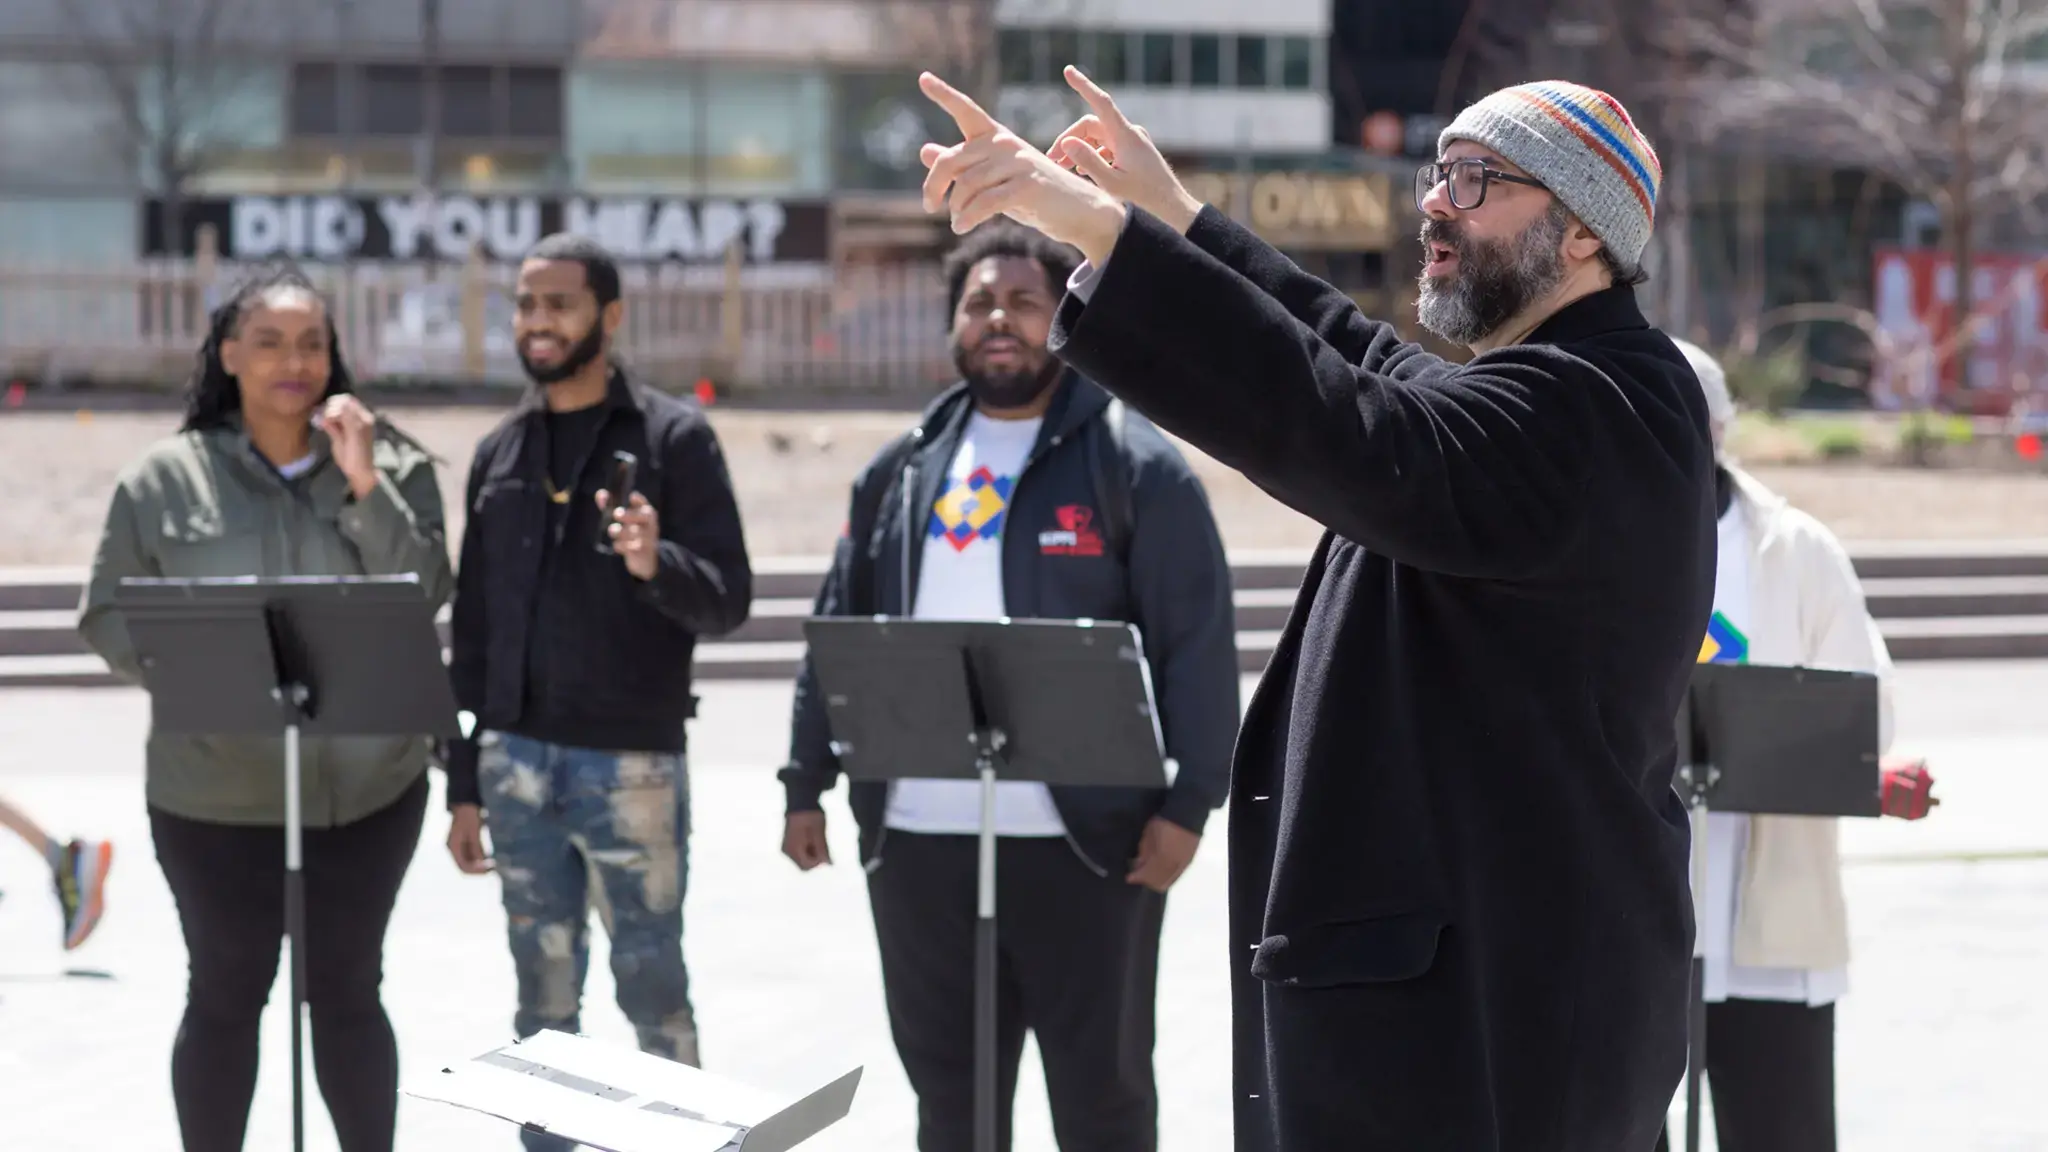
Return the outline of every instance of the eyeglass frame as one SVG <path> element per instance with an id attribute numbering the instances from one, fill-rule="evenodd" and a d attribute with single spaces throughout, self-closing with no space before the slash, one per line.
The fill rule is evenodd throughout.
<path id="1" fill-rule="evenodd" d="M 1548 191 L 1547 185 L 1531 178 L 1513 175 L 1491 167 L 1483 157 L 1462 157 L 1449 161 L 1432 161 L 1423 164 L 1417 169 L 1415 183 L 1415 203 L 1418 211 L 1426 211 L 1423 204 L 1428 194 L 1441 184 L 1447 187 L 1446 195 L 1454 209 L 1463 212 L 1475 211 L 1485 203 L 1491 184 L 1495 181 L 1540 189 Z M 1479 198 L 1471 205 L 1458 204 L 1447 183 L 1450 170 L 1459 166 L 1474 166 L 1482 173 Z M 1431 177 L 1431 182 L 1426 187 L 1421 183 L 1425 173 Z"/>

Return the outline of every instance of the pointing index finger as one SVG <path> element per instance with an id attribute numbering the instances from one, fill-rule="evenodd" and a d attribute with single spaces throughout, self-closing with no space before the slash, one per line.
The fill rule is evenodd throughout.
<path id="1" fill-rule="evenodd" d="M 920 74 L 919 83 L 923 93 L 952 117 L 966 139 L 992 135 L 1000 128 L 996 121 L 971 98 L 931 72 Z"/>
<path id="2" fill-rule="evenodd" d="M 1125 126 L 1128 122 L 1109 93 L 1097 85 L 1076 66 L 1069 65 L 1064 68 L 1063 75 L 1070 87 L 1076 91 L 1104 123 Z"/>

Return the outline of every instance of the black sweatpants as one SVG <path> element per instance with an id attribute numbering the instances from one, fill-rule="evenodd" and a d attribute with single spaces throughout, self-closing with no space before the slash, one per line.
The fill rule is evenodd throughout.
<path id="1" fill-rule="evenodd" d="M 189 956 L 188 1001 L 172 1053 L 172 1088 L 185 1152 L 240 1152 L 257 1078 L 260 1018 L 278 972 L 284 930 L 284 837 L 278 826 L 238 826 L 188 820 L 151 808 L 149 817 L 157 856 L 176 903 Z M 380 1001 L 382 949 L 390 913 L 421 834 L 429 787 L 425 775 L 394 804 L 352 824 L 303 832 L 307 998 L 315 1079 L 333 1120 L 341 1152 L 392 1152 L 398 1078 L 395 1038 Z"/>
<path id="2" fill-rule="evenodd" d="M 1813 1007 L 1799 1003 L 1733 999 L 1707 1005 L 1706 1082 L 1710 1095 L 1719 1152 L 1835 1152 L 1837 1146 L 1834 1061 L 1834 1006 Z M 1675 1148 L 1683 1152 L 1683 1129 L 1661 1139 L 1657 1152 Z"/>
<path id="3" fill-rule="evenodd" d="M 1057 1141 L 1061 1152 L 1153 1152 L 1157 1147 L 1157 1094 L 1153 1071 L 1157 961 L 1166 898 L 1114 874 L 1106 878 L 1093 873 L 1061 838 L 1006 838 L 998 841 L 997 865 L 999 1149 L 1011 1146 L 1011 1111 L 1026 1029 L 1038 1040 Z M 973 1147 L 974 1007 L 977 841 L 973 836 L 915 834 L 891 829 L 868 885 L 879 941 L 886 1002 L 896 1047 L 919 1101 L 919 1152 L 970 1152 Z"/>

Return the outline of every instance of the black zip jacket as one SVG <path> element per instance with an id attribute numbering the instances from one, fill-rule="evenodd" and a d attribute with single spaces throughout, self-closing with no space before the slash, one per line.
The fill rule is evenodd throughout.
<path id="1" fill-rule="evenodd" d="M 691 668 L 696 639 L 731 632 L 745 622 L 751 607 L 751 570 L 731 481 L 716 435 L 698 404 L 635 384 L 614 367 L 601 424 L 576 476 L 568 512 L 550 543 L 547 429 L 543 391 L 533 388 L 510 415 L 480 441 L 468 477 L 465 525 L 452 612 L 451 674 L 458 707 L 477 717 L 471 737 L 449 742 L 447 803 L 479 803 L 474 732 L 490 728 L 571 746 L 621 750 L 681 752 L 692 707 Z M 601 519 L 594 498 L 609 480 L 611 455 L 618 449 L 637 457 L 636 489 L 657 508 L 661 541 L 658 571 L 650 581 L 634 579 L 620 558 L 595 551 Z M 548 673 L 537 697 L 530 699 L 529 646 Z"/>
<path id="2" fill-rule="evenodd" d="M 1155 427 L 1134 413 L 1128 415 L 1119 466 L 1130 476 L 1128 569 L 1110 547 L 1086 556 L 1067 542 L 1076 507 L 1092 510 L 1094 523 L 1113 494 L 1098 492 L 1089 453 L 1118 451 L 1102 419 L 1109 398 L 1101 389 L 1069 372 L 1054 397 L 1012 494 L 1002 537 L 1005 607 L 1014 618 L 1119 620 L 1138 625 L 1149 665 L 1167 755 L 1178 762 L 1170 790 L 1050 787 L 1073 846 L 1098 874 L 1122 876 L 1148 820 L 1159 815 L 1198 834 L 1228 795 L 1230 756 L 1241 712 L 1230 568 L 1204 490 L 1180 453 Z M 932 403 L 906 438 L 884 448 L 855 481 L 852 508 L 878 504 L 873 530 L 857 541 L 843 534 L 813 610 L 817 616 L 909 615 L 915 600 L 926 523 L 973 409 L 963 384 L 957 384 Z M 783 770 L 788 812 L 814 811 L 839 774 L 828 719 L 807 660 L 796 684 L 790 766 Z M 860 829 L 860 855 L 871 867 L 883 849 L 887 783 L 849 781 L 849 803 Z"/>
<path id="3" fill-rule="evenodd" d="M 1686 1063 L 1686 1012 L 1693 937 L 1686 810 L 1674 790 L 1675 721 L 1712 609 L 1716 554 L 1712 448 L 1701 386 L 1672 342 L 1647 324 L 1630 287 L 1602 289 L 1561 309 L 1521 342 L 1454 364 L 1428 354 L 1211 208 L 1184 234 L 1135 208 L 1091 292 L 1064 299 L 1051 345 L 1065 361 L 1328 529 L 1243 721 L 1229 823 L 1237 1150 L 1343 1149 L 1348 1152 L 1635 1152 L 1653 1145 Z"/>

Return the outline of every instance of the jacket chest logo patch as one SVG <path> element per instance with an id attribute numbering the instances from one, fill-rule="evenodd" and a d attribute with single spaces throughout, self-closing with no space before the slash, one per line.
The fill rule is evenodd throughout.
<path id="1" fill-rule="evenodd" d="M 1056 508 L 1055 517 L 1058 528 L 1039 532 L 1038 538 L 1041 555 L 1097 557 L 1104 554 L 1104 542 L 1100 533 L 1092 526 L 1093 509 L 1080 505 L 1067 505 Z"/>

